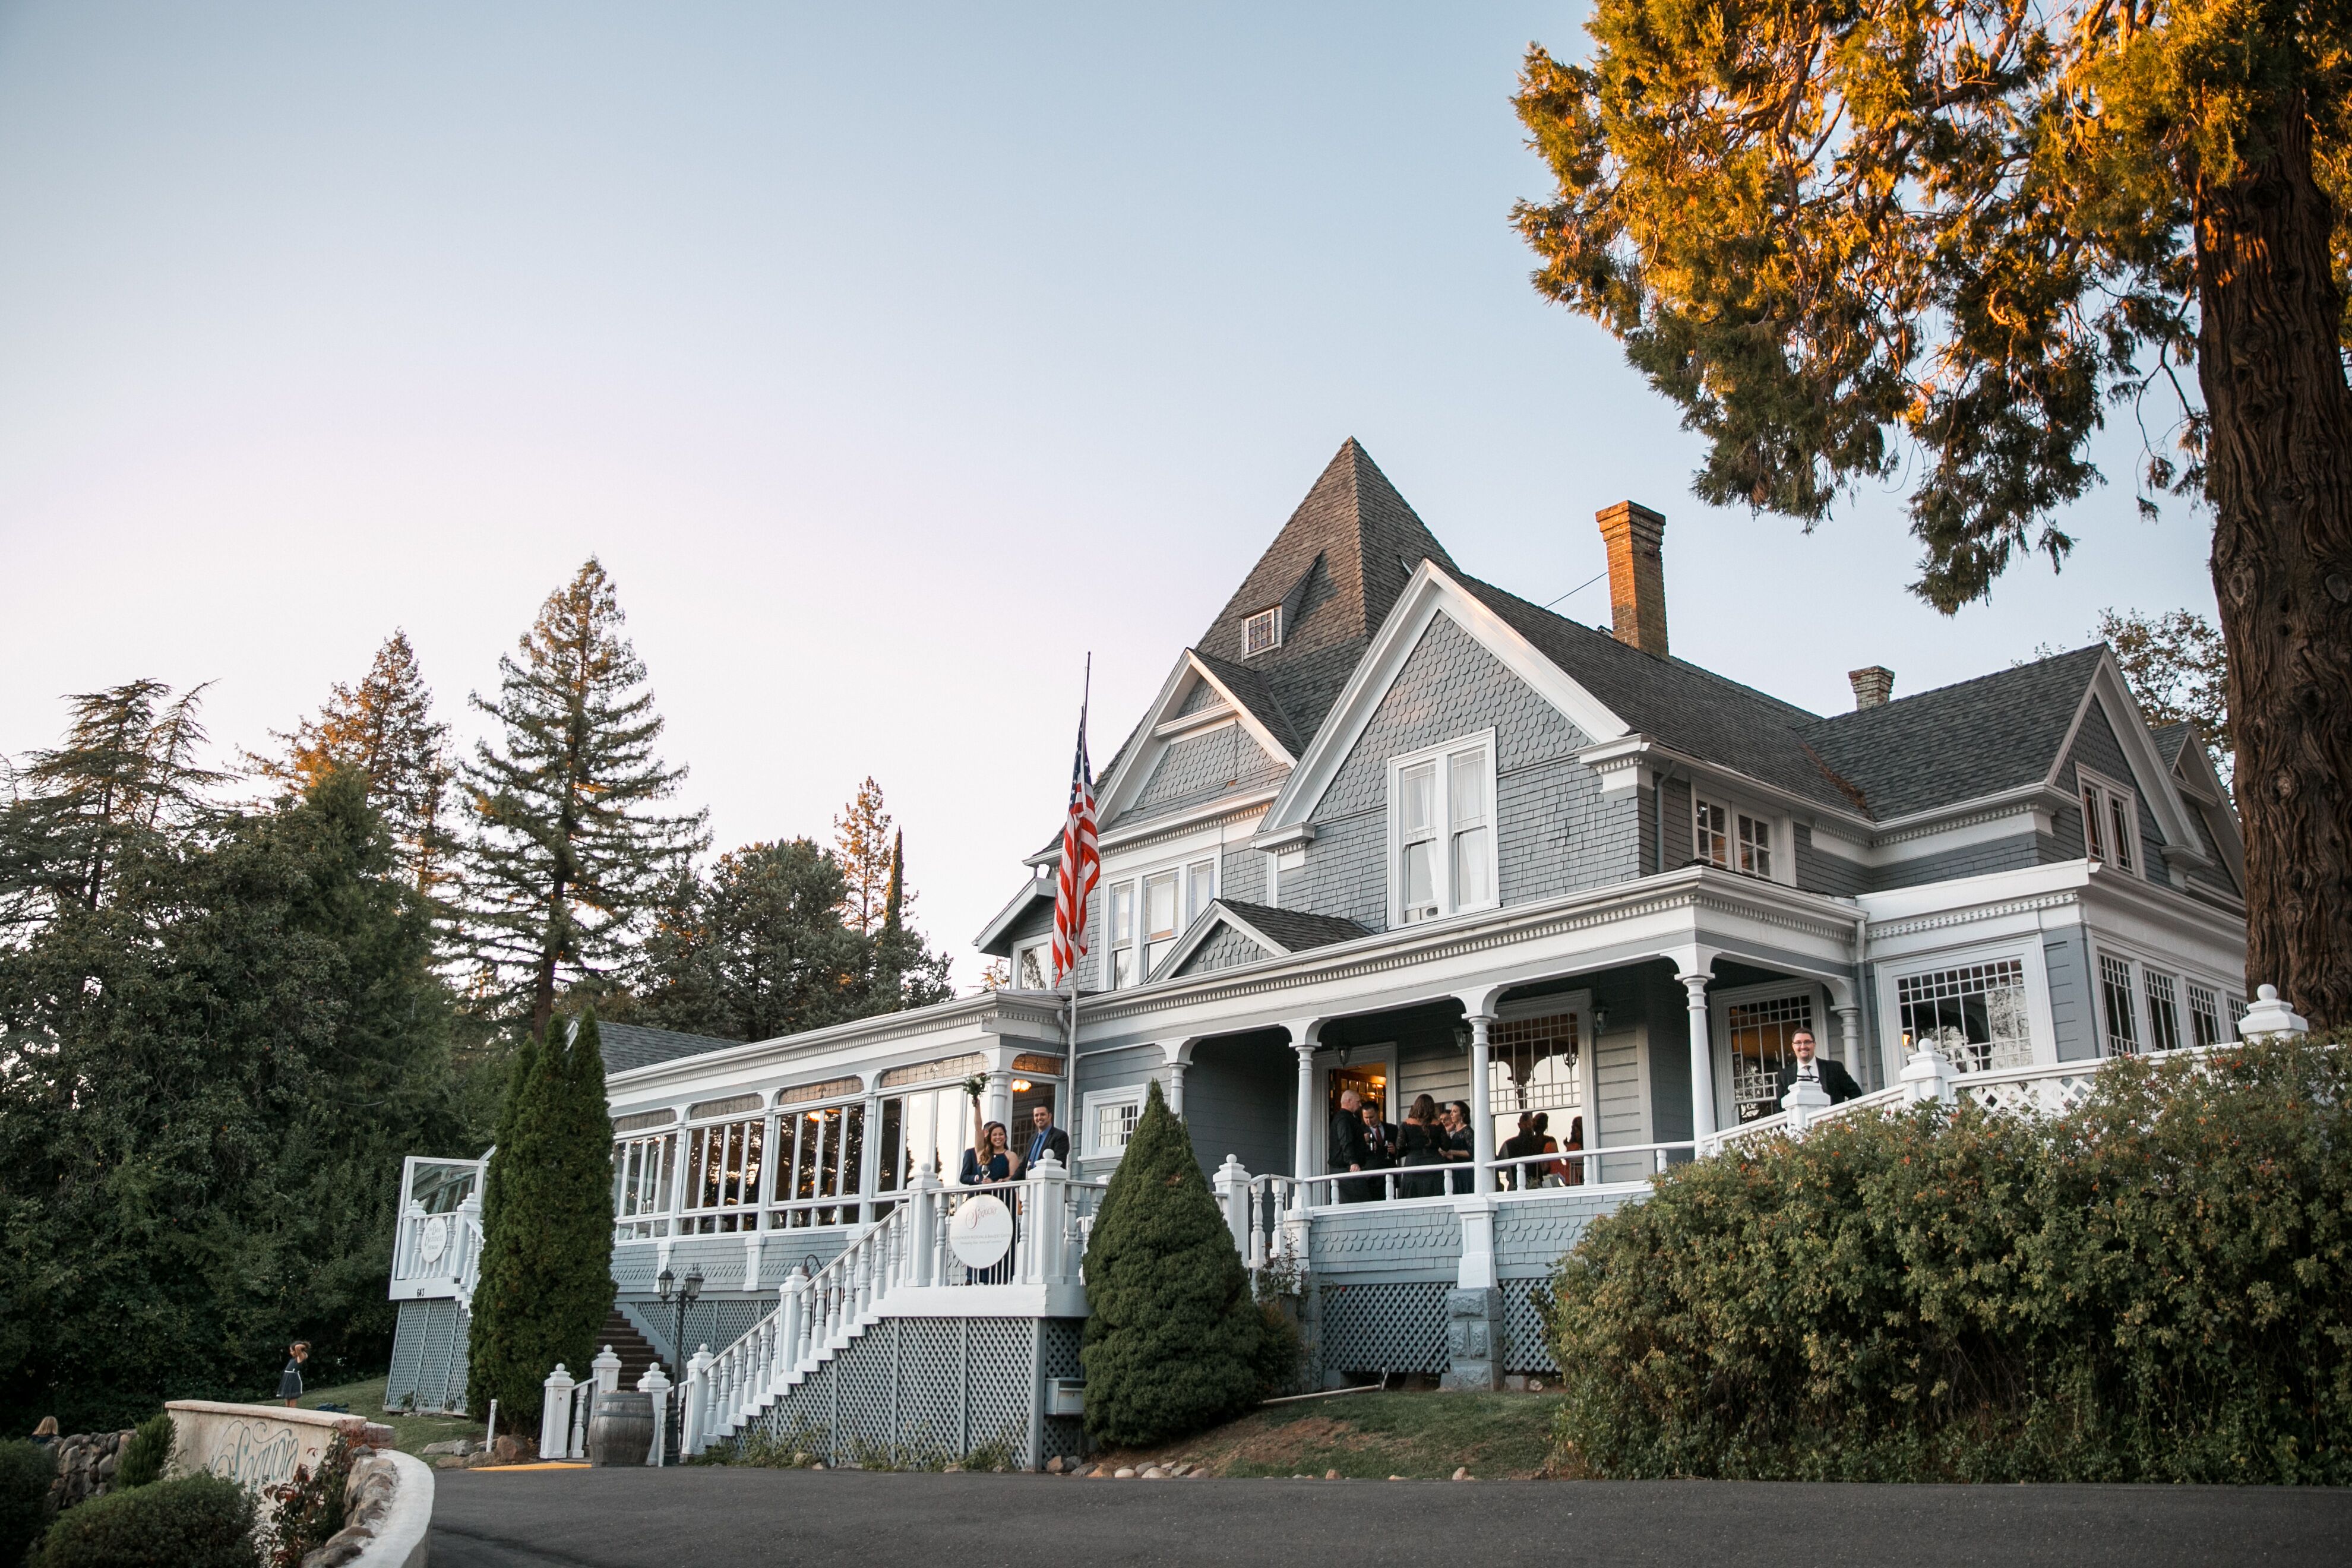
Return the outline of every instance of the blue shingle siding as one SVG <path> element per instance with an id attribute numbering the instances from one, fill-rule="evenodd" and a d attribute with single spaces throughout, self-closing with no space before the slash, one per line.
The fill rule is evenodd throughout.
<path id="1" fill-rule="evenodd" d="M 2046 840 L 2030 833 L 1941 851 L 1882 866 L 1873 879 L 1873 890 L 1883 890 L 2029 867 L 2041 863 L 2041 847 Z"/>
<path id="2" fill-rule="evenodd" d="M 1801 889 L 1850 898 L 1871 889 L 1869 868 L 1840 856 L 1816 849 L 1809 825 L 1799 823 L 1794 826 L 1796 882 Z"/>
<path id="3" fill-rule="evenodd" d="M 1121 826 L 1167 814 L 1232 793 L 1251 791 L 1279 781 L 1287 767 L 1273 759 L 1237 724 L 1226 724 L 1208 732 L 1178 740 L 1166 748 L 1133 804 L 1113 819 Z"/>
<path id="4" fill-rule="evenodd" d="M 2058 1060 L 2093 1059 L 2099 1056 L 2099 1039 L 2092 1008 L 2085 949 L 2079 932 L 2062 932 L 2044 938 L 2044 952 L 2056 1054 Z"/>
<path id="5" fill-rule="evenodd" d="M 1441 615 L 1424 633 L 1319 804 L 1304 868 L 1283 875 L 1280 900 L 1284 907 L 1346 916 L 1373 930 L 1386 929 L 1389 759 L 1491 728 L 1496 734 L 1496 822 L 1501 899 L 1507 905 L 1621 881 L 1640 873 L 1642 810 L 1634 800 L 1602 801 L 1595 776 L 1573 759 L 1589 739 L 1451 620 Z"/>
<path id="6" fill-rule="evenodd" d="M 1188 716 L 1204 710 L 1223 700 L 1219 693 L 1206 680 L 1197 680 L 1178 710 L 1179 716 Z"/>
<path id="7" fill-rule="evenodd" d="M 1017 944 L 1052 931 L 1054 906 L 1050 899 L 1034 900 L 1031 907 L 1006 930 L 1004 940 L 1010 943 Z"/>
<path id="8" fill-rule="evenodd" d="M 1694 808 L 1691 785 L 1687 780 L 1669 779 L 1662 786 L 1664 815 L 1663 836 L 1655 820 L 1649 825 L 1650 841 L 1646 847 L 1653 869 L 1670 870 L 1686 865 L 1695 854 Z M 1664 858 L 1660 863 L 1661 844 Z"/>
<path id="9" fill-rule="evenodd" d="M 1458 1276 L 1460 1221 L 1450 1206 L 1368 1203 L 1317 1212 L 1314 1220 L 1309 1251 L 1316 1275 L 1349 1283 L 1429 1279 L 1451 1280 Z"/>
<path id="10" fill-rule="evenodd" d="M 1625 1205 L 1627 1194 L 1591 1195 L 1569 1188 L 1498 1204 L 1496 1213 L 1496 1260 L 1498 1275 L 1505 1278 L 1548 1278 L 1561 1258 L 1577 1244 L 1592 1219 Z"/>
<path id="11" fill-rule="evenodd" d="M 1252 1175 L 1288 1173 L 1293 1156 L 1296 1056 L 1279 1037 L 1265 1034 L 1204 1041 L 1197 1046 L 1184 1084 L 1184 1116 L 1196 1156 L 1204 1173 L 1213 1175 L 1229 1154 L 1237 1158 Z"/>
<path id="12" fill-rule="evenodd" d="M 1263 961 L 1274 956 L 1252 939 L 1228 926 L 1222 926 L 1202 942 L 1175 973 L 1180 975 L 1192 975 Z"/>
<path id="13" fill-rule="evenodd" d="M 1218 889 L 1220 895 L 1230 900 L 1256 903 L 1265 902 L 1265 855 L 1237 844 L 1228 847 L 1223 857 Z M 1246 831 L 1236 830 L 1234 837 L 1246 842 Z"/>
<path id="14" fill-rule="evenodd" d="M 2102 704 L 2095 698 L 2077 734 L 2063 779 L 2078 797 L 2080 785 L 2074 775 L 2074 764 L 2085 765 L 2119 784 L 2133 787 L 2137 801 L 2139 834 L 2148 864 L 2142 868 L 2152 881 L 2168 880 L 2168 865 L 2161 850 L 2164 840 L 2147 801 L 2147 789 L 2129 767 Z M 2076 832 L 2080 832 L 2078 808 L 2074 814 L 2077 820 Z"/>

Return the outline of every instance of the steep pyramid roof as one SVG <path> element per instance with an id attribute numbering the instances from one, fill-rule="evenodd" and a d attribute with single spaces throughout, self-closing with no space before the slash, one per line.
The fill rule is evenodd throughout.
<path id="1" fill-rule="evenodd" d="M 1312 736 L 1415 567 L 1424 557 L 1454 571 L 1450 557 L 1357 440 L 1346 441 L 1199 642 L 1196 650 L 1212 659 L 1247 666 L 1298 737 Z M 1286 609 L 1281 646 L 1244 660 L 1244 624 L 1253 614 L 1280 605 Z"/>

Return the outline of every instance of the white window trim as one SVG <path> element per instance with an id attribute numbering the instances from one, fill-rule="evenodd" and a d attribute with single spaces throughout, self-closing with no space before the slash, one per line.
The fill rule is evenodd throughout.
<path id="1" fill-rule="evenodd" d="M 2144 879 L 2148 876 L 2145 840 L 2137 821 L 2138 798 L 2137 790 L 2077 763 L 2076 809 L 2082 809 L 2082 795 L 2087 791 L 2098 792 L 2100 815 L 2099 832 L 2103 839 L 2112 835 L 2114 816 L 2113 802 L 2119 801 L 2126 806 L 2123 815 L 2127 826 L 2131 864 L 2128 868 L 2118 865 L 2111 852 L 2095 857 L 2091 848 L 2091 825 L 2085 824 L 2084 837 L 2084 858 L 2098 859 L 2103 866 Z"/>
<path id="2" fill-rule="evenodd" d="M 1180 938 L 1192 923 L 1183 910 L 1187 868 L 1206 860 L 1211 865 L 1209 901 L 1222 896 L 1223 854 L 1214 849 L 1197 849 L 1171 859 L 1139 865 L 1102 879 L 1099 885 L 1105 939 L 1099 948 L 1103 988 L 1108 990 L 1114 969 L 1109 934 L 1112 887 L 1131 884 L 1134 895 L 1135 928 L 1129 945 L 1136 977 L 1131 984 L 1117 989 L 1132 990 L 1150 983 L 1147 963 L 1150 944 L 1145 884 L 1157 878 L 1171 875 L 1176 879 L 1178 918 L 1175 937 Z"/>
<path id="3" fill-rule="evenodd" d="M 1137 1107 L 1139 1122 L 1148 1092 L 1145 1085 L 1139 1084 L 1124 1088 L 1090 1091 L 1083 1097 L 1083 1159 L 1118 1161 L 1123 1157 L 1124 1148 L 1106 1149 L 1099 1144 L 1097 1135 L 1100 1125 L 1099 1110 L 1130 1103 Z"/>
<path id="4" fill-rule="evenodd" d="M 1690 805 L 1685 824 L 1691 830 L 1690 858 L 1738 875 L 1784 885 L 1794 885 L 1794 834 L 1789 818 L 1754 807 L 1733 793 L 1711 788 L 1702 782 L 1691 785 Z M 1745 817 L 1763 826 L 1773 868 L 1761 878 L 1738 868 L 1740 818 Z M 1696 812 L 1701 804 L 1717 806 L 1726 813 L 1725 837 L 1727 862 L 1720 866 L 1700 854 L 1697 835 Z"/>
<path id="5" fill-rule="evenodd" d="M 1283 623 L 1284 618 L 1281 605 L 1276 605 L 1245 616 L 1243 632 L 1243 645 L 1244 659 L 1277 649 L 1282 646 L 1285 628 Z M 1271 621 L 1272 637 L 1263 647 L 1253 649 L 1249 647 L 1250 627 L 1256 622 L 1269 617 Z"/>
<path id="6" fill-rule="evenodd" d="M 1013 951 L 1010 967 L 1011 983 L 1014 988 L 1020 988 L 1022 963 L 1024 956 L 1033 952 L 1039 954 L 1039 972 L 1045 986 L 1050 989 L 1054 984 L 1052 976 L 1052 939 L 1048 937 L 1038 941 L 1017 944 Z"/>
<path id="7" fill-rule="evenodd" d="M 1386 879 L 1388 886 L 1388 922 L 1391 930 L 1404 927 L 1402 853 L 1403 847 L 1401 779 L 1405 770 L 1434 762 L 1437 784 L 1434 815 L 1438 841 L 1444 852 L 1434 857 L 1439 892 L 1437 920 L 1497 908 L 1500 904 L 1499 874 L 1500 816 L 1496 730 L 1490 727 L 1430 747 L 1388 758 L 1386 785 Z M 1471 750 L 1483 750 L 1486 764 L 1486 884 L 1490 896 L 1475 903 L 1464 904 L 1454 899 L 1452 848 L 1451 774 L 1446 759 Z"/>
<path id="8" fill-rule="evenodd" d="M 1898 981 L 1927 973 L 2008 959 L 2023 961 L 2032 1041 L 2032 1062 L 2037 1065 L 2053 1065 L 2057 1060 L 2055 1024 L 2051 997 L 2047 954 L 2039 933 L 2027 940 L 2009 939 L 1925 952 L 1907 952 L 1876 961 L 1873 1003 L 1877 1016 L 1881 1061 L 1885 1084 L 1895 1084 L 1905 1064 Z M 2096 952 L 2087 948 L 2092 1006 L 2098 1004 Z M 2098 1016 L 2098 1037 L 2104 1057 L 2104 1014 Z"/>
<path id="9" fill-rule="evenodd" d="M 2189 987 L 2201 987 L 2214 994 L 2221 1011 L 2221 1045 L 2235 1044 L 2239 1038 L 2231 1008 L 2238 981 L 2213 978 L 2210 970 L 2101 932 L 2091 956 L 2092 990 L 2101 1058 L 2109 1057 L 2103 981 L 2098 960 L 2111 956 L 2125 965 L 2128 973 L 2138 1055 L 2155 1051 L 2146 973 L 2150 968 L 2171 978 L 2176 987 L 2173 1001 L 2181 1047 L 2194 1045 L 2194 1032 L 2189 1015 Z"/>

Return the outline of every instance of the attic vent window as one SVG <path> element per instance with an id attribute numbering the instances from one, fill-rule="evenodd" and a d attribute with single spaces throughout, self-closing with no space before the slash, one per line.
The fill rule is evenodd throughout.
<path id="1" fill-rule="evenodd" d="M 1279 647 L 1282 637 L 1281 607 L 1277 605 L 1251 615 L 1244 624 L 1244 657 L 1252 657 Z"/>

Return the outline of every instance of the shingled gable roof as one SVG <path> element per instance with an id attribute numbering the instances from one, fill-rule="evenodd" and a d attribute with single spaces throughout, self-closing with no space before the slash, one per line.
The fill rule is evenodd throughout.
<path id="1" fill-rule="evenodd" d="M 609 1074 L 738 1047 L 741 1041 L 636 1026 L 599 1022 L 600 1052 L 605 1071 Z"/>
<path id="2" fill-rule="evenodd" d="M 1173 976 L 1219 927 L 1234 930 L 1265 951 L 1267 957 L 1280 957 L 1373 934 L 1364 925 L 1345 917 L 1321 915 L 1222 898 L 1213 899 L 1159 963 L 1150 978 L 1158 979 Z"/>
<path id="3" fill-rule="evenodd" d="M 1197 645 L 1196 651 L 1219 668 L 1239 667 L 1256 678 L 1256 694 L 1227 682 L 1264 719 L 1260 694 L 1286 721 L 1269 728 L 1304 742 L 1314 734 L 1415 567 L 1425 557 L 1452 571 L 1450 557 L 1355 438 L 1347 439 Z M 1286 602 L 1297 607 L 1286 619 L 1280 647 L 1244 660 L 1243 627 L 1250 615 Z"/>
<path id="4" fill-rule="evenodd" d="M 1813 722 L 1800 733 L 1824 763 L 1863 792 L 1873 817 L 1883 820 L 2039 784 L 2056 764 L 2085 692 L 2106 653 L 2104 643 Z M 2118 725 L 2131 721 L 2128 714 L 2111 713 L 2108 720 Z"/>

